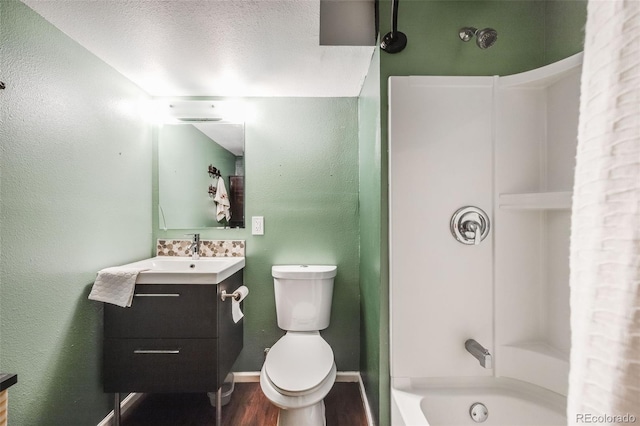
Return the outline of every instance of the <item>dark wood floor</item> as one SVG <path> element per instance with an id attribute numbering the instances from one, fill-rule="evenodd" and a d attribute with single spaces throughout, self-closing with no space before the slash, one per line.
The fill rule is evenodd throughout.
<path id="1" fill-rule="evenodd" d="M 122 426 L 215 426 L 215 408 L 211 406 L 208 396 L 204 394 L 149 394 L 122 422 Z M 275 426 L 277 422 L 278 408 L 272 405 L 262 393 L 259 383 L 236 383 L 230 402 L 223 407 L 223 426 Z M 325 399 L 327 426 L 367 426 L 366 416 L 357 383 L 336 383 Z"/>

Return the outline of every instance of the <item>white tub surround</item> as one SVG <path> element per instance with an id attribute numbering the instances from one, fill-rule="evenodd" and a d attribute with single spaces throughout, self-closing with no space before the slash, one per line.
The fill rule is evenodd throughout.
<path id="1" fill-rule="evenodd" d="M 391 377 L 448 377 L 478 375 L 491 376 L 493 370 L 480 367 L 478 361 L 465 350 L 464 342 L 471 337 L 493 353 L 493 234 L 476 246 L 460 244 L 452 235 L 449 225 L 451 217 L 460 207 L 476 205 L 492 217 L 492 142 L 492 109 L 493 77 L 411 77 L 390 77 L 390 241 Z"/>
<path id="2" fill-rule="evenodd" d="M 501 377 L 516 379 L 539 387 L 545 392 L 567 395 L 569 342 L 569 237 L 574 160 L 576 148 L 581 54 L 539 69 L 507 77 L 439 77 L 425 76 L 389 77 L 390 213 L 390 262 L 391 380 L 426 378 L 448 380 Z M 491 226 L 488 237 L 476 245 L 460 244 L 449 228 L 451 216 L 464 206 L 475 206 L 486 212 Z M 464 348 L 467 339 L 474 339 L 491 354 L 491 368 L 485 368 Z M 467 227 L 467 238 L 475 232 L 473 227 Z"/>
<path id="3" fill-rule="evenodd" d="M 577 140 L 578 110 L 582 53 L 539 69 L 498 79 L 496 88 L 495 159 L 494 191 L 495 249 L 495 301 L 496 375 L 523 380 L 562 394 L 567 395 L 570 340 L 569 307 L 569 239 L 571 212 L 571 197 Z"/>

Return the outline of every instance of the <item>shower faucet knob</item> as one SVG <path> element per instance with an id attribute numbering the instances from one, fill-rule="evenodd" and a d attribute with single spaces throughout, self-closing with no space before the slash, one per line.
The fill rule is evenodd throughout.
<path id="1" fill-rule="evenodd" d="M 481 242 L 482 230 L 481 224 L 478 221 L 471 220 L 464 222 L 462 226 L 465 230 L 465 234 L 467 238 L 473 239 L 474 245 L 478 245 Z"/>
<path id="2" fill-rule="evenodd" d="M 472 206 L 466 206 L 457 210 L 452 216 L 450 224 L 451 231 L 456 240 L 466 245 L 477 245 L 488 236 L 490 227 L 488 215 L 480 208 Z"/>

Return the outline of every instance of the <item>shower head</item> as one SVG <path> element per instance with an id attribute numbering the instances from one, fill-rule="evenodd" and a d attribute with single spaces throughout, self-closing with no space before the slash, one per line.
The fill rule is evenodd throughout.
<path id="1" fill-rule="evenodd" d="M 464 27 L 459 30 L 459 36 L 462 41 L 466 42 L 470 41 L 473 36 L 476 35 L 476 43 L 478 47 L 482 49 L 486 49 L 492 46 L 497 40 L 497 31 L 492 28 L 486 28 L 481 30 L 471 27 Z"/>
<path id="2" fill-rule="evenodd" d="M 476 43 L 481 49 L 485 49 L 491 47 L 497 40 L 498 35 L 496 30 L 491 28 L 486 28 L 481 30 L 476 33 Z"/>

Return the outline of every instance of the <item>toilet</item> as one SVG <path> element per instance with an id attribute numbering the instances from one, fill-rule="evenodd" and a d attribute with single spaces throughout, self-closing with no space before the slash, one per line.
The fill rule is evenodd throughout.
<path id="1" fill-rule="evenodd" d="M 280 408 L 278 419 L 278 426 L 326 426 L 324 399 L 334 384 L 336 376 L 336 367 L 332 350 L 328 343 L 322 338 L 319 331 L 329 327 L 334 279 L 337 271 L 337 266 L 317 265 L 277 265 L 272 267 L 278 327 L 287 332 L 275 343 L 268 352 L 260 374 L 260 385 L 265 396 L 275 405 Z"/>

